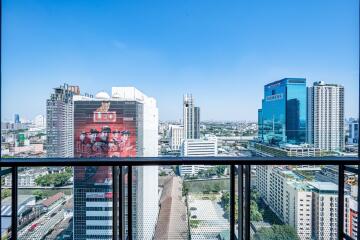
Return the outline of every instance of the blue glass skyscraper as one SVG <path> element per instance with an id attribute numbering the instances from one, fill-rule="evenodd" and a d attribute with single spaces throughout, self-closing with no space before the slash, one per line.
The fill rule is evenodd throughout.
<path id="1" fill-rule="evenodd" d="M 19 114 L 15 114 L 14 119 L 14 123 L 16 124 L 20 123 L 20 118 Z"/>
<path id="2" fill-rule="evenodd" d="M 281 143 L 285 143 L 298 144 L 305 143 L 306 135 L 306 113 L 307 106 L 306 79 L 302 78 L 285 78 L 281 80 L 273 82 L 264 86 L 264 98 L 262 101 L 262 107 L 259 111 L 258 126 L 259 124 L 259 137 L 263 142 L 277 145 Z"/>

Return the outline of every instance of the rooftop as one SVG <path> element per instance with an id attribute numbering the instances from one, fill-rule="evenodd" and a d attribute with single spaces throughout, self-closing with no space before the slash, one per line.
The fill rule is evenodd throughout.
<path id="1" fill-rule="evenodd" d="M 338 185 L 334 184 L 336 183 L 328 182 L 309 182 L 309 184 L 320 191 L 338 191 Z"/>

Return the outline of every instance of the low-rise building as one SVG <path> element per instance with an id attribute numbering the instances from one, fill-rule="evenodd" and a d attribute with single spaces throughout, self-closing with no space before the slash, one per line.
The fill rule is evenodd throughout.
<path id="1" fill-rule="evenodd" d="M 217 156 L 217 140 L 214 136 L 210 138 L 204 139 L 187 139 L 183 140 L 181 150 L 181 155 L 183 156 L 200 157 L 210 157 Z M 208 169 L 213 166 L 201 165 L 181 165 L 180 168 L 180 172 L 181 176 L 190 175 L 197 175 L 200 170 L 204 170 Z"/>

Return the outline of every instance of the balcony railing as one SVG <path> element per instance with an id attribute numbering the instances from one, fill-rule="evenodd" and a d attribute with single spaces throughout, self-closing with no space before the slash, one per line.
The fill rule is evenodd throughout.
<path id="1" fill-rule="evenodd" d="M 346 234 L 344 230 L 344 210 L 345 172 L 350 172 L 359 176 L 359 158 L 348 157 L 336 158 L 330 158 L 326 157 L 318 158 L 303 157 L 297 158 L 232 157 L 135 157 L 133 158 L 101 158 L 79 159 L 71 158 L 67 159 L 61 158 L 7 158 L 1 159 L 1 168 L 0 175 L 4 176 L 8 174 L 12 174 L 11 197 L 11 239 L 17 239 L 18 233 L 18 221 L 17 217 L 18 209 L 18 169 L 25 167 L 58 166 L 67 166 L 71 167 L 88 166 L 105 166 L 112 167 L 113 175 L 112 183 L 113 193 L 112 202 L 113 206 L 112 211 L 112 226 L 121 226 L 112 228 L 112 233 L 113 239 L 132 239 L 133 219 L 132 221 L 133 205 L 133 188 L 127 187 L 125 196 L 123 188 L 124 184 L 124 178 L 128 184 L 133 182 L 132 169 L 136 167 L 147 166 L 178 165 L 226 165 L 230 166 L 229 182 L 230 204 L 229 225 L 230 239 L 251 239 L 250 201 L 251 185 L 251 166 L 286 165 L 338 165 L 337 230 L 338 239 L 355 239 Z M 125 216 L 123 197 L 127 197 L 127 218 L 123 217 Z M 238 193 L 237 201 L 239 208 L 235 210 L 236 192 Z M 127 222 L 127 233 L 124 232 L 124 218 Z M 357 202 L 357 209 L 360 209 L 359 202 L 359 196 Z M 360 234 L 359 223 L 356 230 Z M 359 184 L 357 184 L 357 190 L 359 194 Z M 234 218 L 237 213 L 238 221 Z M 360 239 L 359 234 L 356 239 Z"/>

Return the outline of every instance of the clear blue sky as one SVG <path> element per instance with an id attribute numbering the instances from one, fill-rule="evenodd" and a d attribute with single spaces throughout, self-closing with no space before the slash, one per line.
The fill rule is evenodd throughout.
<path id="1" fill-rule="evenodd" d="M 161 120 L 181 119 L 183 94 L 189 92 L 195 96 L 196 104 L 200 106 L 203 120 L 256 120 L 257 110 L 261 105 L 264 84 L 286 77 L 306 77 L 309 85 L 318 80 L 345 85 L 346 117 L 357 115 L 358 104 L 358 50 L 359 46 L 358 29 L 358 0 L 260 0 L 225 1 L 215 0 L 148 1 L 72 0 L 3 0 L 2 56 L 2 119 L 13 119 L 13 113 L 20 113 L 21 117 L 32 118 L 36 115 L 45 113 L 45 102 L 53 88 L 65 82 L 71 84 L 80 85 L 82 92 L 95 93 L 100 90 L 110 91 L 112 86 L 135 86 L 146 94 L 157 99 Z"/>

